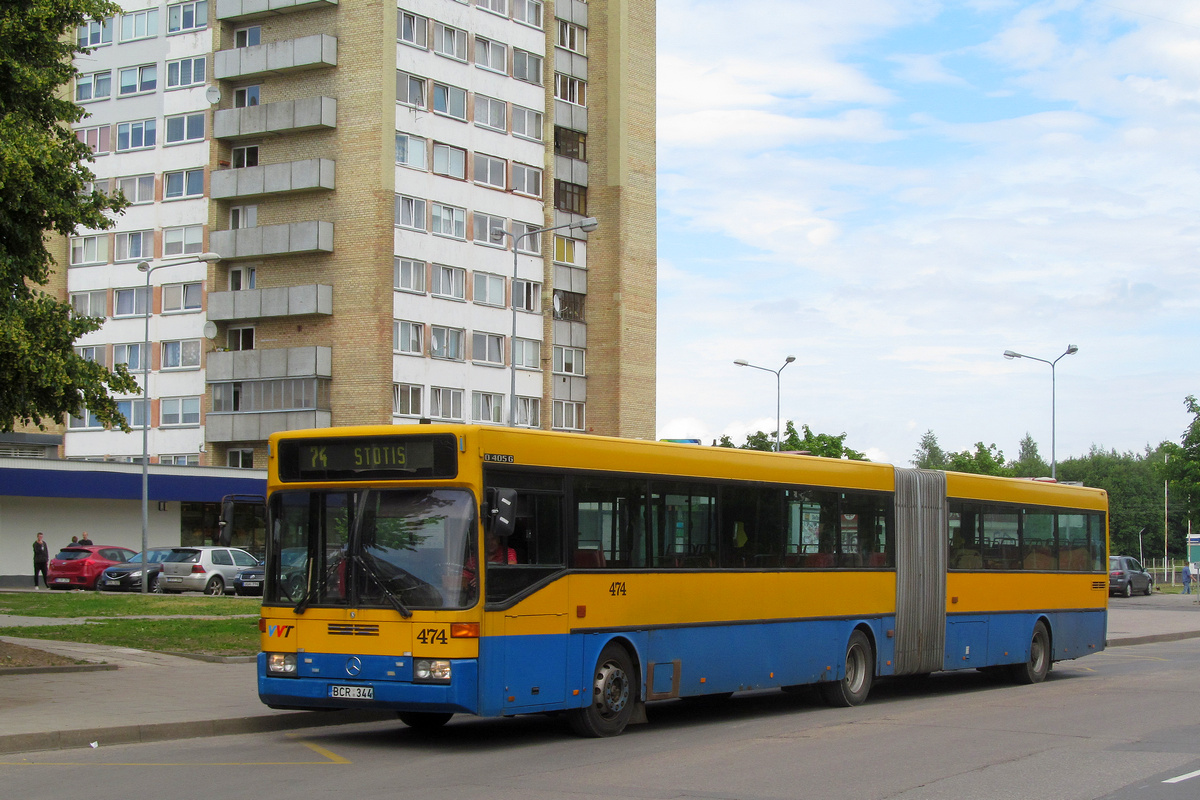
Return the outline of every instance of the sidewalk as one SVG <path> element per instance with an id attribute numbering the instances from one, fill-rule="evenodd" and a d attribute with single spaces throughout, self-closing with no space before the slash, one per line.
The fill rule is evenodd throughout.
<path id="1" fill-rule="evenodd" d="M 391 713 L 372 711 L 319 712 L 271 710 L 257 696 L 256 666 L 250 658 L 208 662 L 180 656 L 87 644 L 4 637 L 8 641 L 71 657 L 109 665 L 96 671 L 76 672 L 59 671 L 4 675 L 0 704 L 0 754 L 81 747 L 97 742 L 99 746 L 343 724 L 395 718 Z M 1146 598 L 1114 599 L 1109 607 L 1109 647 L 1200 637 L 1200 607 L 1194 596 L 1158 595 Z M 39 618 L 0 617 L 0 626 L 14 626 L 25 620 L 45 625 L 60 622 Z"/>

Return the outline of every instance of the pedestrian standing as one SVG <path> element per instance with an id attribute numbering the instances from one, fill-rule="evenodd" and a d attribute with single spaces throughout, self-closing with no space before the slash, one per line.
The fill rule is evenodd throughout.
<path id="1" fill-rule="evenodd" d="M 77 544 L 81 546 L 89 546 L 94 544 L 85 530 L 82 535 L 82 538 L 78 540 Z"/>
<path id="2" fill-rule="evenodd" d="M 1193 577 L 1190 563 L 1185 562 L 1183 569 L 1182 579 L 1183 581 L 1183 594 L 1191 594 L 1191 586 Z"/>
<path id="3" fill-rule="evenodd" d="M 33 547 L 34 576 L 33 581 L 35 589 L 38 587 L 38 576 L 40 572 L 46 588 L 49 588 L 47 568 L 48 564 L 49 556 L 48 546 L 44 539 L 44 533 L 38 532 Z"/>

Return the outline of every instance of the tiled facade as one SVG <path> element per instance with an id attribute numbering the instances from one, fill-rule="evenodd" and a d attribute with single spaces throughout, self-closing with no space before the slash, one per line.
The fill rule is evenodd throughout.
<path id="1" fill-rule="evenodd" d="M 77 127 L 98 153 L 93 171 L 136 201 L 109 232 L 83 232 L 60 246 L 59 286 L 81 312 L 106 315 L 105 325 L 79 342 L 89 356 L 144 368 L 145 275 L 136 265 L 150 262 L 150 451 L 152 460 L 262 467 L 269 433 L 299 427 L 439 420 L 506 424 L 515 388 L 518 424 L 641 438 L 654 436 L 655 268 L 654 4 L 648 0 L 471 0 L 400 0 L 399 6 L 355 0 L 220 0 L 162 5 L 126 0 L 123 17 L 79 30 L 96 49 L 80 61 L 76 98 L 92 115 Z M 137 459 L 142 437 L 101 430 L 84 418 L 65 425 L 65 457 Z M 206 251 L 221 256 L 214 263 L 172 263 Z M 141 423 L 139 398 L 129 398 L 135 428 Z M 589 234 L 578 225 L 591 216 L 600 226 Z M 576 226 L 529 237 L 527 229 Z"/>

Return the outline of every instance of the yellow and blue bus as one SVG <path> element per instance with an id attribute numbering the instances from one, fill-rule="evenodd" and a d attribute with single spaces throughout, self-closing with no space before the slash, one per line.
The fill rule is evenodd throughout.
<path id="1" fill-rule="evenodd" d="M 487 426 L 420 425 L 335 428 L 274 434 L 269 443 L 267 562 L 258 666 L 260 698 L 272 708 L 392 708 L 406 724 L 430 729 L 461 713 L 490 717 L 562 711 L 581 735 L 611 736 L 644 719 L 647 701 L 816 684 L 831 705 L 863 703 L 875 678 L 972 668 L 1006 673 L 1020 683 L 1040 682 L 1055 660 L 1072 659 L 1104 649 L 1107 617 L 1107 499 L 1104 491 L 1044 482 L 898 468 L 884 464 Z"/>

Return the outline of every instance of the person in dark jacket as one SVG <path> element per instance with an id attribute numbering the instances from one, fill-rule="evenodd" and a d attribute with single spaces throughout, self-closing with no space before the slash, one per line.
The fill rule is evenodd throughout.
<path id="1" fill-rule="evenodd" d="M 34 580 L 35 589 L 38 585 L 38 576 L 40 572 L 44 584 L 49 588 L 47 569 L 49 558 L 49 551 L 42 532 L 38 532 L 36 540 L 33 544 Z"/>

